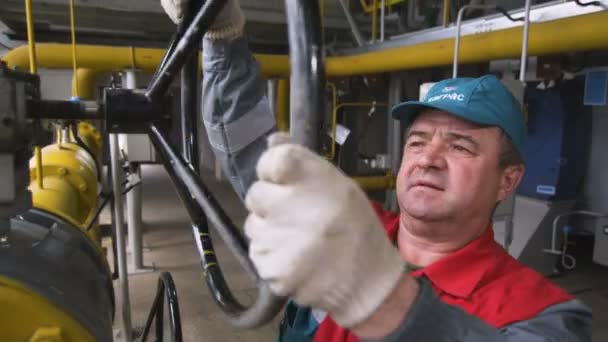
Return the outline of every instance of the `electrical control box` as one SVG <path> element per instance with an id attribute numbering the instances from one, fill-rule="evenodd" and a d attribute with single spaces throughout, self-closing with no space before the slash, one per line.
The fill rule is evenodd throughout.
<path id="1" fill-rule="evenodd" d="M 577 79 L 566 81 L 560 81 L 551 87 L 543 87 L 536 83 L 528 83 L 525 95 L 527 107 L 527 141 L 523 150 L 523 157 L 526 164 L 526 172 L 518 190 L 518 194 L 544 200 L 567 200 L 575 198 L 579 189 L 586 170 L 588 152 L 590 148 L 591 114 L 588 106 L 583 106 L 583 79 Z"/>

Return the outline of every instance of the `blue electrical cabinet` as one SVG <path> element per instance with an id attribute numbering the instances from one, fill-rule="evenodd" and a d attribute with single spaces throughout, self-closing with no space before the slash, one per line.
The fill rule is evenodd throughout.
<path id="1" fill-rule="evenodd" d="M 526 172 L 518 190 L 518 194 L 545 200 L 557 200 L 574 199 L 580 187 L 587 168 L 591 133 L 591 115 L 590 108 L 583 105 L 584 87 L 584 81 L 581 77 L 577 79 L 557 82 L 556 86 L 546 89 L 537 88 L 538 83 L 529 83 L 526 88 L 525 99 L 527 106 L 528 118 L 527 122 L 528 138 L 523 153 L 523 157 L 526 163 Z"/>

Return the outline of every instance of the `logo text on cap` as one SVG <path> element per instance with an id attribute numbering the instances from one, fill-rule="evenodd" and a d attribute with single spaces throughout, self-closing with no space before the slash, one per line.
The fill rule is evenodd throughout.
<path id="1" fill-rule="evenodd" d="M 445 94 L 437 95 L 429 98 L 424 102 L 432 102 L 440 100 L 441 100 L 464 101 L 465 97 L 464 94 L 452 93 L 450 94 Z"/>

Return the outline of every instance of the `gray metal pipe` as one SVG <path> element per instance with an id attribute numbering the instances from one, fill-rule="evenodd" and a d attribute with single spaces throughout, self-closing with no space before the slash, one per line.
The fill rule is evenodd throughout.
<path id="1" fill-rule="evenodd" d="M 122 195 L 122 179 L 118 139 L 117 134 L 110 134 L 109 138 L 110 150 L 112 186 L 114 196 L 114 224 L 117 252 L 115 256 L 118 260 L 119 288 L 120 286 L 121 300 L 122 324 L 126 342 L 132 342 L 132 329 L 129 290 L 127 269 L 126 254 L 124 218 Z"/>
<path id="2" fill-rule="evenodd" d="M 401 124 L 400 120 L 394 120 L 389 113 L 387 116 L 387 152 L 389 159 L 389 166 L 392 173 L 397 174 L 400 167 L 402 153 Z M 391 74 L 389 82 L 388 107 L 389 109 L 396 105 L 402 101 L 402 74 L 397 72 Z M 389 210 L 397 211 L 397 200 L 395 191 L 391 189 L 387 191 L 386 203 Z"/>
<path id="3" fill-rule="evenodd" d="M 358 46 L 363 46 L 364 42 L 364 41 L 356 23 L 352 15 L 348 6 L 344 1 L 345 0 L 338 0 L 338 1 L 342 7 L 346 18 L 349 25 L 351 29 L 351 32 L 355 41 Z"/>
<path id="4" fill-rule="evenodd" d="M 288 28 L 291 68 L 290 87 L 291 91 L 290 112 L 290 135 L 294 142 L 303 145 L 316 152 L 320 150 L 320 133 L 322 129 L 322 119 L 325 112 L 325 68 L 323 46 L 321 36 L 319 6 L 318 2 L 307 0 L 286 0 L 286 12 L 289 19 Z"/>
<path id="5" fill-rule="evenodd" d="M 126 195 L 127 207 L 127 216 L 128 238 L 129 248 L 131 252 L 131 269 L 133 273 L 143 269 L 143 252 L 142 221 L 142 184 L 131 189 Z M 125 89 L 137 89 L 136 70 L 127 70 L 124 75 Z M 132 173 L 128 177 L 129 184 L 135 184 L 141 181 L 141 170 L 138 164 L 132 167 Z"/>
<path id="6" fill-rule="evenodd" d="M 520 68 L 520 74 L 519 79 L 522 83 L 525 82 L 525 75 L 527 67 L 528 47 L 529 29 L 530 21 L 530 17 L 529 19 L 530 14 L 531 0 L 526 0 L 525 4 L 524 27 L 521 59 Z"/>
<path id="7" fill-rule="evenodd" d="M 384 42 L 385 38 L 385 1 L 387 0 L 382 0 L 381 3 L 381 13 L 380 32 L 380 41 L 383 42 Z"/>
<path id="8" fill-rule="evenodd" d="M 275 117 L 277 117 L 277 87 L 278 83 L 277 79 L 269 79 L 267 82 L 267 97 L 269 101 L 270 110 Z"/>

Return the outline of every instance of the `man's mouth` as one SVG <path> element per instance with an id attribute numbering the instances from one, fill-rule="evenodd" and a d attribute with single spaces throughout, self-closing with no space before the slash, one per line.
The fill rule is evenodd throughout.
<path id="1" fill-rule="evenodd" d="M 444 190 L 443 187 L 440 186 L 435 183 L 426 181 L 417 181 L 410 187 L 423 187 L 428 188 L 439 191 L 443 191 Z"/>

